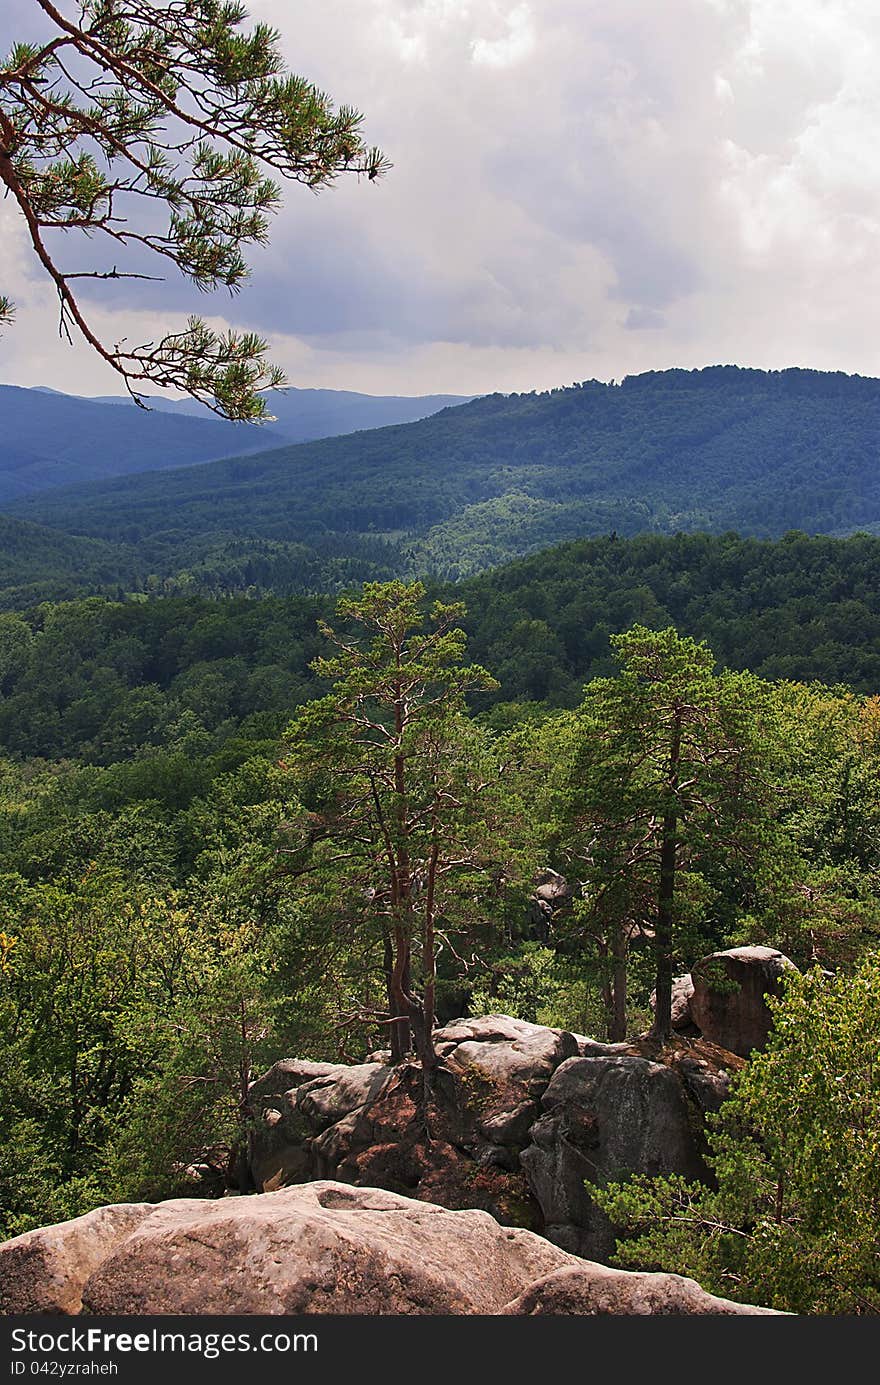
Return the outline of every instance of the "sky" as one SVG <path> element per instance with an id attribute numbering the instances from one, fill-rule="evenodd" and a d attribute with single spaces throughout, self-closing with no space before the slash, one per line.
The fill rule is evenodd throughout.
<path id="1" fill-rule="evenodd" d="M 592 378 L 610 380 L 647 370 L 729 363 L 775 369 L 794 365 L 880 376 L 880 5 L 868 0 L 249 0 L 249 14 L 278 28 L 289 67 L 364 114 L 363 135 L 385 151 L 394 168 L 376 184 L 347 177 L 319 194 L 289 184 L 267 248 L 251 253 L 252 279 L 234 300 L 222 292 L 206 297 L 182 280 L 89 302 L 91 319 L 108 340 L 144 341 L 179 325 L 189 312 L 265 334 L 292 385 L 403 394 L 541 390 Z M 0 202 L 0 289 L 18 302 L 18 320 L 0 341 L 0 381 L 92 394 L 122 392 L 118 380 L 83 344 L 71 349 L 58 339 L 56 306 L 10 204 Z M 39 17 L 35 0 L 3 0 L 0 43 L 36 32 Z M 64 251 L 71 265 L 79 250 L 71 238 Z"/>

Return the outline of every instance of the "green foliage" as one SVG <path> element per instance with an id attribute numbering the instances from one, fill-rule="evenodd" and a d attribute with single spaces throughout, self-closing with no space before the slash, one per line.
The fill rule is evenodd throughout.
<path id="1" fill-rule="evenodd" d="M 135 528 L 144 540 L 177 529 L 190 540 L 220 533 L 308 545 L 319 532 L 342 542 L 384 539 L 394 546 L 396 563 L 387 577 L 463 579 L 482 569 L 578 536 L 676 535 L 680 552 L 693 540 L 696 553 L 706 549 L 706 533 L 780 537 L 797 530 L 804 535 L 875 531 L 880 521 L 880 480 L 875 463 L 878 381 L 806 371 L 760 372 L 732 368 L 646 373 L 613 386 L 592 382 L 539 395 L 491 395 L 404 426 L 378 429 L 181 470 L 71 488 L 16 502 L 15 516 L 111 542 Z M 710 595 L 714 614 L 725 616 L 728 598 L 750 617 L 752 588 L 727 579 L 732 591 L 716 598 L 712 583 L 700 590 L 673 589 L 677 602 Z M 678 615 L 655 616 L 650 572 L 641 608 L 610 622 L 615 631 L 634 621 L 662 626 Z M 845 629 L 863 628 L 877 596 L 869 584 L 855 592 Z M 800 648 L 810 651 L 813 588 L 806 585 Z M 755 631 L 768 657 L 775 652 L 772 626 Z M 857 643 L 842 633 L 828 636 L 833 643 Z"/>
<path id="2" fill-rule="evenodd" d="M 578 705 L 586 681 L 614 672 L 609 634 L 637 623 L 670 626 L 710 644 L 721 668 L 749 668 L 762 678 L 846 684 L 859 693 L 880 687 L 880 538 L 800 539 L 773 543 L 701 536 L 597 541 L 564 547 L 457 588 L 432 592 L 448 601 L 466 597 L 468 613 L 462 621 L 474 659 L 493 670 L 501 687 L 470 698 L 486 724 L 503 729 L 554 707 Z M 309 665 L 319 646 L 314 622 L 331 610 L 328 597 L 197 600 L 200 587 L 221 597 L 231 588 L 259 595 L 275 560 L 269 550 L 248 558 L 241 543 L 225 563 L 194 565 L 186 581 L 146 582 L 158 600 L 48 602 L 26 609 L 0 625 L 0 745 L 25 755 L 74 755 L 102 762 L 168 743 L 182 714 L 193 709 L 212 735 L 234 736 L 239 722 L 260 715 L 275 734 L 293 708 L 321 690 Z M 34 581 L 62 550 L 72 572 L 91 560 L 76 547 L 89 541 L 52 536 L 57 548 L 40 549 L 29 526 L 18 526 L 0 582 L 23 572 L 30 552 Z M 330 587 L 376 573 L 365 555 L 335 568 L 290 563 L 291 584 L 320 587 L 322 570 Z M 878 826 L 846 807 L 859 785 L 843 759 L 835 771 L 837 794 L 833 832 L 854 831 L 860 821 L 872 841 Z M 824 756 L 821 708 L 817 705 L 803 772 L 818 782 L 815 767 Z M 201 679 L 226 689 L 225 700 L 199 696 Z M 222 660 L 238 660 L 230 680 Z"/>
<path id="3" fill-rule="evenodd" d="M 880 953 L 866 953 L 851 975 L 828 979 L 818 970 L 789 977 L 783 1000 L 772 1002 L 776 1025 L 765 1052 L 754 1055 L 736 1080 L 710 1134 L 715 1191 L 675 1179 L 638 1179 L 590 1192 L 599 1205 L 627 1234 L 616 1246 L 619 1263 L 689 1274 L 708 1288 L 746 1302 L 762 1303 L 796 1313 L 875 1314 L 880 1310 L 880 1178 L 880 1087 L 877 1082 L 876 1036 L 880 1022 Z"/>
<path id="4" fill-rule="evenodd" d="M 863 535 L 844 540 L 793 535 L 777 543 L 703 534 L 591 540 L 565 545 L 454 587 L 431 591 L 445 600 L 463 600 L 469 611 L 463 623 L 475 658 L 494 671 L 501 685 L 497 699 L 521 706 L 527 700 L 557 707 L 575 707 L 587 680 L 613 672 L 610 634 L 640 623 L 659 630 L 669 625 L 710 645 L 721 667 L 747 669 L 764 679 L 845 684 L 856 692 L 871 693 L 880 685 L 880 538 Z M 151 599 L 212 597 L 190 609 L 239 622 L 242 608 L 233 598 L 278 595 L 286 604 L 251 602 L 254 655 L 259 663 L 281 663 L 275 633 L 283 617 L 300 633 L 330 606 L 314 595 L 310 605 L 293 595 L 337 591 L 366 580 L 385 580 L 399 567 L 399 550 L 378 538 L 309 534 L 307 542 L 197 537 L 175 528 L 172 515 L 162 515 L 163 532 L 147 540 L 139 524 L 104 530 L 112 545 L 0 518 L 0 608 L 22 608 L 92 590 L 115 598 L 129 592 Z M 161 637 L 162 614 L 154 611 L 126 615 L 148 642 Z M 171 606 L 167 617 L 190 621 L 181 606 Z M 262 621 L 271 633 L 267 648 L 259 648 Z M 477 705 L 486 710 L 497 698 L 489 693 Z M 83 514 L 77 527 L 87 527 L 91 519 Z"/>
<path id="5" fill-rule="evenodd" d="M 112 771 L 4 766 L 0 779 L 0 833 L 5 863 L 16 870 L 4 876 L 0 917 L 4 964 L 0 972 L 0 1021 L 5 1057 L 0 1104 L 0 1222 L 7 1234 L 84 1211 L 102 1201 L 236 1187 L 246 1115 L 242 1102 L 247 1082 L 281 1050 L 326 1052 L 327 1012 L 320 1005 L 323 953 L 317 932 L 291 963 L 292 908 L 277 849 L 277 824 L 292 812 L 283 777 L 269 761 L 255 755 L 232 772 L 203 775 L 203 794 L 170 810 L 154 800 L 117 801 L 113 812 L 99 806 Z M 199 1185 L 186 1170 L 203 1164 L 208 1182 Z M 324 1049 L 314 1041 L 315 1025 L 322 1027 Z"/>
<path id="6" fill-rule="evenodd" d="M 229 1186 L 250 1190 L 242 1166 L 249 1116 L 247 1089 L 254 1076 L 269 1067 L 277 1054 L 281 1035 L 273 1023 L 273 1008 L 259 955 L 253 953 L 253 939 L 240 936 L 212 962 L 210 946 L 206 948 L 197 985 L 188 987 L 167 1016 L 144 1011 L 135 1022 L 152 1030 L 152 1043 L 160 1042 L 152 1068 L 135 1079 L 127 1105 L 125 1122 L 119 1128 L 107 1154 L 107 1182 L 119 1200 L 157 1199 L 196 1192 L 216 1194 Z M 147 1047 L 151 1037 L 145 1032 L 138 1035 L 140 1051 Z"/>
<path id="7" fill-rule="evenodd" d="M 471 615 L 447 594 L 397 581 L 344 596 L 331 623 L 329 598 L 100 600 L 47 603 L 0 617 L 0 845 L 5 873 L 0 911 L 0 1020 L 6 1061 L 0 1081 L 0 1207 L 9 1234 L 114 1199 L 241 1187 L 247 1081 L 282 1053 L 355 1062 L 388 1041 L 388 1016 L 403 1011 L 416 1024 L 432 983 L 440 1019 L 485 1008 L 595 1034 L 605 1015 L 614 963 L 626 971 L 628 1032 L 646 1027 L 656 928 L 658 819 L 677 819 L 673 955 L 687 966 L 702 952 L 740 940 L 780 945 L 800 965 L 837 969 L 841 992 L 880 929 L 880 716 L 877 699 L 843 687 L 764 679 L 732 670 L 773 637 L 780 660 L 801 641 L 794 617 L 806 581 L 828 626 L 860 591 L 868 608 L 875 540 L 799 540 L 771 545 L 699 537 L 580 544 L 468 585 Z M 691 1246 L 680 1265 L 738 1297 L 729 1268 L 752 1223 L 706 1200 L 717 1191 L 650 1188 L 651 1196 L 702 1208 L 705 1266 Z M 568 873 L 576 898 L 547 920 L 528 903 L 537 872 L 547 866 Z M 716 623 L 728 652 L 717 670 L 706 647 L 668 627 L 667 603 Z M 763 1178 L 746 1117 L 730 1131 L 731 1188 Z M 814 630 L 813 669 L 870 669 L 871 643 L 829 650 Z M 668 781 L 668 713 L 680 703 L 687 732 L 676 785 Z M 501 652 L 511 637 L 500 689 L 465 650 Z M 798 1202 L 791 1223 L 820 1246 L 821 1223 Z M 388 994 L 396 947 L 411 969 L 395 1000 Z M 818 980 L 803 992 L 802 1019 L 831 995 Z M 608 946 L 617 922 L 632 932 L 623 957 Z M 759 1300 L 773 1292 L 770 1270 L 751 1270 Z M 733 587 L 767 615 L 748 624 Z M 433 904 L 426 887 L 436 846 Z M 843 1172 L 840 1196 L 857 1196 Z M 723 1257 L 709 1256 L 723 1231 Z"/>
<path id="8" fill-rule="evenodd" d="M 388 165 L 379 151 L 363 144 L 360 114 L 345 106 L 335 110 L 328 97 L 284 68 L 278 33 L 261 23 L 248 35 L 239 31 L 248 14 L 243 5 L 212 0 L 143 4 L 138 0 L 85 0 L 76 23 L 43 6 L 57 33 L 44 45 L 17 42 L 0 68 L 0 127 L 5 155 L 0 170 L 6 194 L 24 217 L 35 254 L 58 292 L 62 333 L 78 332 L 125 380 L 130 392 L 142 382 L 184 390 L 226 417 L 255 422 L 268 412 L 260 390 L 284 384 L 283 372 L 266 362 L 267 343 L 251 332 L 217 332 L 199 317 L 190 317 L 186 328 L 139 347 L 105 346 L 89 325 L 77 294 L 79 280 L 155 279 L 139 270 L 144 251 L 170 263 L 199 290 L 238 290 L 249 275 L 243 248 L 267 241 L 269 218 L 281 195 L 272 173 L 320 190 L 345 171 L 377 178 Z M 113 268 L 71 272 L 60 268 L 49 231 L 78 231 L 106 246 Z M 12 304 L 0 300 L 0 321 L 11 321 Z M 157 207 L 168 216 L 164 231 L 153 214 Z"/>
<path id="9" fill-rule="evenodd" d="M 463 607 L 436 602 L 426 618 L 424 586 L 396 582 L 366 585 L 359 599 L 343 598 L 336 604 L 341 630 L 321 624 L 334 652 L 313 662 L 317 675 L 333 685 L 328 696 L 307 705 L 287 730 L 291 766 L 306 813 L 289 826 L 289 852 L 306 880 L 344 885 L 349 902 L 342 915 L 358 935 L 372 934 L 382 952 L 387 1011 L 365 1009 L 363 1017 L 388 1023 L 395 1057 L 408 1051 L 411 1032 L 420 1058 L 429 1067 L 436 1061 L 431 1037 L 436 1011 L 437 957 L 441 947 L 456 951 L 452 938 L 481 916 L 506 875 L 505 834 L 496 794 L 500 768 L 487 734 L 467 720 L 466 695 L 494 687 L 494 679 L 481 667 L 464 663 Z"/>
<path id="10" fill-rule="evenodd" d="M 843 541 L 794 533 L 775 543 L 727 535 L 644 535 L 628 540 L 606 538 L 563 545 L 462 584 L 460 592 L 471 613 L 468 626 L 475 655 L 498 671 L 504 698 L 521 700 L 529 694 L 515 659 L 508 658 L 507 634 L 525 620 L 545 623 L 554 633 L 562 652 L 544 651 L 547 700 L 556 706 L 576 706 L 586 680 L 614 672 L 609 635 L 638 623 L 659 630 L 673 624 L 680 633 L 708 643 L 720 668 L 745 669 L 766 680 L 844 684 L 858 692 L 873 693 L 880 684 L 880 539 L 861 534 Z"/>
<path id="11" fill-rule="evenodd" d="M 580 959 L 560 954 L 556 949 L 533 942 L 526 942 L 516 952 L 498 957 L 486 966 L 487 976 L 477 982 L 469 996 L 469 1008 L 473 1014 L 501 1013 L 532 1023 L 562 1028 L 574 1033 L 593 1033 L 604 1022 L 595 991 Z"/>
<path id="12" fill-rule="evenodd" d="M 768 689 L 750 675 L 715 670 L 711 650 L 670 628 L 656 633 L 638 625 L 611 640 L 622 668 L 617 678 L 595 679 L 586 688 L 584 701 L 572 716 L 544 723 L 537 734 L 551 760 L 542 807 L 560 863 L 581 880 L 583 897 L 575 907 L 576 928 L 585 933 L 597 955 L 607 1003 L 609 1037 L 625 1038 L 629 950 L 636 939 L 649 939 L 656 959 L 657 1025 L 661 1034 L 668 1032 L 671 976 L 674 963 L 693 958 L 706 943 L 705 918 L 741 899 L 757 869 L 775 811 L 770 788 L 774 760 L 779 758 L 775 711 Z"/>

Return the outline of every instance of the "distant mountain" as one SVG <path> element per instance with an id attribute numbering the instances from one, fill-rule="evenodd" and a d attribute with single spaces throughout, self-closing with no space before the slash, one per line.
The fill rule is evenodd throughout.
<path id="1" fill-rule="evenodd" d="M 880 524 L 880 380 L 803 370 L 771 372 L 714 366 L 700 371 L 651 372 L 610 386 L 596 381 L 547 393 L 488 396 L 415 422 L 180 470 L 104 482 L 19 502 L 10 508 L 16 515 L 73 533 L 137 544 L 161 540 L 174 545 L 176 570 L 184 568 L 187 545 L 221 531 L 236 538 L 329 545 L 339 554 L 347 544 L 383 542 L 402 573 L 432 572 L 456 578 L 568 538 L 615 533 L 736 530 L 747 535 L 770 538 L 794 529 L 839 535 Z"/>
<path id="2" fill-rule="evenodd" d="M 270 431 L 292 442 L 305 442 L 359 431 L 421 420 L 446 408 L 469 402 L 474 396 L 439 395 L 417 396 L 373 396 L 360 393 L 325 389 L 300 389 L 291 387 L 266 395 L 270 414 L 274 416 Z M 170 400 L 151 396 L 149 403 L 152 409 L 206 419 L 213 417 L 206 407 L 193 400 Z M 127 397 L 105 396 L 94 402 L 134 405 Z"/>
<path id="3" fill-rule="evenodd" d="M 46 387 L 27 389 L 0 385 L 0 505 L 59 487 L 66 488 L 111 477 L 186 467 L 231 456 L 239 457 L 296 442 L 421 418 L 462 401 L 457 396 L 378 397 L 328 390 L 294 390 L 272 396 L 272 409 L 280 416 L 276 425 L 237 424 L 219 418 L 193 400 L 171 401 L 153 397 L 147 410 L 138 408 L 128 397 L 77 398 Z"/>
<path id="4" fill-rule="evenodd" d="M 83 483 L 143 471 L 155 471 L 192 465 L 232 455 L 244 455 L 277 445 L 284 439 L 270 430 L 209 417 L 197 419 L 135 408 L 123 410 L 98 402 L 68 396 L 55 391 L 0 385 L 0 504 L 60 487 L 76 487 Z"/>

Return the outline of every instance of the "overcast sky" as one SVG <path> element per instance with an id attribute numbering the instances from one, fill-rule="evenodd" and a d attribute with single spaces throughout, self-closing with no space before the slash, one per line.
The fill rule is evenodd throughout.
<path id="1" fill-rule="evenodd" d="M 193 311 L 266 333 L 292 384 L 404 394 L 527 390 L 654 369 L 728 362 L 770 368 L 800 365 L 880 376 L 880 7 L 875 0 L 250 0 L 250 14 L 279 28 L 290 67 L 365 115 L 364 132 L 395 164 L 376 185 L 345 180 L 317 196 L 290 185 L 268 249 L 253 256 L 254 278 L 234 301 L 221 292 L 206 299 L 180 281 L 152 297 L 149 285 L 129 290 L 129 304 L 92 310 L 106 337 L 141 341 Z M 60 345 L 52 300 L 7 203 L 0 205 L 0 287 L 18 302 L 18 322 L 0 342 L 0 380 L 89 393 L 120 392 L 115 376 L 82 346 Z M 2 0 L 2 45 L 33 30 L 36 0 Z"/>

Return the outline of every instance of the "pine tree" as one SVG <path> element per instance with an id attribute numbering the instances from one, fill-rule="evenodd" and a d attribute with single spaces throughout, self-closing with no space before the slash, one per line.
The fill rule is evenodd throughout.
<path id="1" fill-rule="evenodd" d="M 773 740 L 771 703 L 761 682 L 748 674 L 715 671 L 712 650 L 670 628 L 658 632 L 637 626 L 611 640 L 622 669 L 616 678 L 593 680 L 568 735 L 569 755 L 561 770 L 560 843 L 584 880 L 586 922 L 603 938 L 609 960 L 609 1037 L 625 1038 L 627 955 L 630 938 L 637 930 L 653 940 L 656 980 L 654 1035 L 662 1041 L 671 1033 L 671 999 L 674 962 L 681 943 L 682 883 L 687 874 L 692 882 L 714 860 L 728 875 L 748 873 L 759 857 L 772 817 L 769 771 Z"/>
<path id="2" fill-rule="evenodd" d="M 280 194 L 275 175 L 321 190 L 346 171 L 376 179 L 389 166 L 380 151 L 363 143 L 360 114 L 346 105 L 338 108 L 309 82 L 285 70 L 277 33 L 263 23 L 242 34 L 247 11 L 237 0 L 84 0 L 75 21 L 49 0 L 34 1 L 58 32 L 48 43 L 17 42 L 0 68 L 0 183 L 23 217 L 33 251 L 58 292 L 61 331 L 71 342 L 75 331 L 122 377 L 137 403 L 142 382 L 184 391 L 225 417 L 254 421 L 268 415 L 260 391 L 284 384 L 283 372 L 266 361 L 267 343 L 252 332 L 217 332 L 195 315 L 183 329 L 137 347 L 105 344 L 88 319 L 77 292 L 82 282 L 154 279 L 142 271 L 145 256 L 169 263 L 200 290 L 238 290 L 249 274 L 242 247 L 264 243 Z M 110 252 L 104 267 L 61 268 L 54 233 L 78 231 Z M 13 321 L 14 304 L 0 295 L 0 324 Z"/>
<path id="3" fill-rule="evenodd" d="M 413 1045 L 426 1071 L 436 1064 L 432 1035 L 436 1005 L 437 955 L 439 944 L 484 906 L 502 877 L 503 836 L 494 804 L 500 778 L 487 735 L 469 721 L 464 705 L 467 693 L 496 686 L 485 669 L 464 663 L 465 637 L 458 624 L 465 612 L 460 605 L 434 604 L 426 627 L 422 584 L 367 584 L 360 599 L 343 598 L 336 609 L 343 628 L 321 627 L 336 651 L 312 666 L 334 685 L 328 696 L 308 705 L 288 729 L 289 761 L 310 814 L 287 830 L 313 890 L 322 876 L 344 884 L 349 907 L 375 935 L 382 948 L 393 1059 L 400 1060 Z"/>

